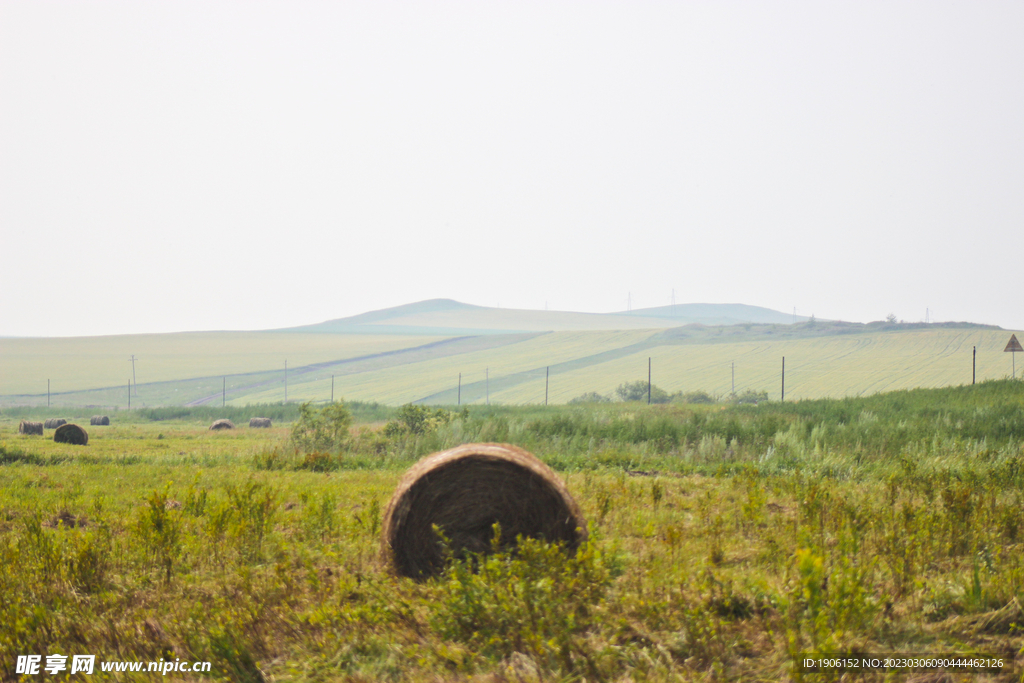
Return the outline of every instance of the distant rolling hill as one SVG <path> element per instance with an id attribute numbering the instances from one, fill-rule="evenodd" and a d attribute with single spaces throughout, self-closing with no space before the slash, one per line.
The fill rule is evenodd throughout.
<path id="1" fill-rule="evenodd" d="M 491 308 L 461 303 L 450 299 L 435 299 L 289 329 L 296 332 L 446 335 L 502 334 L 525 332 L 648 329 L 658 329 L 689 324 L 726 325 L 745 323 L 762 323 L 785 324 L 807 320 L 766 308 L 737 304 L 684 304 L 607 314 Z"/>
<path id="2" fill-rule="evenodd" d="M 449 300 L 432 300 L 297 328 L 257 332 L 218 332 L 51 339 L 0 339 L 0 406 L 47 404 L 46 381 L 51 380 L 51 405 L 125 407 L 131 354 L 136 355 L 139 385 L 133 389 L 132 406 L 274 402 L 287 400 L 322 402 L 334 397 L 396 405 L 410 402 L 433 403 L 535 403 L 544 401 L 546 376 L 550 402 L 562 403 L 592 390 L 609 396 L 620 383 L 646 378 L 650 358 L 654 383 L 669 392 L 703 390 L 723 396 L 734 390 L 754 389 L 778 397 L 782 356 L 786 356 L 786 399 L 865 394 L 903 388 L 969 383 L 973 348 L 978 350 L 977 379 L 1000 378 L 1010 374 L 1010 356 L 1001 352 L 1010 333 L 995 327 L 960 323 L 927 324 L 847 323 L 808 319 L 794 324 L 790 315 L 742 304 L 689 304 L 608 314 L 515 310 L 473 306 Z"/>
<path id="3" fill-rule="evenodd" d="M 748 323 L 775 324 L 786 324 L 809 321 L 807 317 L 788 314 L 762 307 L 740 304 L 717 304 L 695 303 L 693 304 L 680 304 L 651 308 L 640 309 L 613 314 L 617 316 L 634 316 L 644 318 L 659 318 L 671 320 L 676 325 L 694 324 L 713 325 L 732 325 Z"/>

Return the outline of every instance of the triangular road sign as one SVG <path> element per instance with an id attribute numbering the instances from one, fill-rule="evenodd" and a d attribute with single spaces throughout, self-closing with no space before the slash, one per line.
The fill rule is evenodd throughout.
<path id="1" fill-rule="evenodd" d="M 1010 339 L 1005 348 L 1004 347 L 1004 352 L 1024 352 L 1024 348 L 1016 338 L 1015 334 L 1012 334 Z"/>

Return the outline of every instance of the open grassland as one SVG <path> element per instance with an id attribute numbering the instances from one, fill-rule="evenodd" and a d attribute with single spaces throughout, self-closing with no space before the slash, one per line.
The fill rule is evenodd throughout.
<path id="1" fill-rule="evenodd" d="M 669 392 L 703 390 L 723 397 L 732 391 L 732 368 L 735 363 L 735 392 L 766 390 L 773 399 L 780 398 L 782 357 L 786 357 L 786 397 L 793 400 L 860 395 L 918 387 L 941 387 L 971 382 L 972 347 L 978 347 L 977 380 L 1004 378 L 1011 374 L 1011 354 L 1001 353 L 1011 333 L 999 330 L 915 330 L 813 338 L 660 345 L 643 348 L 630 354 L 591 365 L 552 366 L 549 401 L 562 404 L 588 390 L 611 396 L 620 382 L 647 378 L 647 362 L 651 358 L 653 382 Z M 501 403 L 543 402 L 543 367 L 529 381 L 491 393 L 492 400 Z"/>
<path id="2" fill-rule="evenodd" d="M 544 402 L 546 369 L 551 368 L 548 381 L 549 403 L 559 404 L 592 390 L 610 397 L 621 382 L 647 379 L 648 358 L 652 359 L 652 382 L 668 392 L 704 390 L 722 397 L 731 393 L 732 363 L 736 369 L 736 392 L 767 391 L 772 398 L 780 398 L 782 357 L 786 356 L 786 396 L 792 400 L 861 395 L 908 388 L 949 386 L 971 382 L 972 346 L 978 349 L 977 380 L 1003 378 L 1011 373 L 1011 356 L 1002 352 L 1010 333 L 996 330 L 940 328 L 779 339 L 760 335 L 756 342 L 747 340 L 741 335 L 703 336 L 696 339 L 668 338 L 658 332 L 643 337 L 622 333 L 615 348 L 608 333 L 600 333 L 603 344 L 581 345 L 592 333 L 556 333 L 536 339 L 528 354 L 526 344 L 481 352 L 472 358 L 447 357 L 444 364 L 427 362 L 415 367 L 404 367 L 380 378 L 381 386 L 394 389 L 409 385 L 412 391 L 395 394 L 402 399 L 388 402 L 418 401 L 443 404 L 457 403 L 457 374 L 462 372 L 462 404 L 485 403 L 488 384 L 492 404 L 536 404 Z M 375 400 L 373 377 L 348 377 L 344 395 L 363 400 Z M 273 393 L 259 394 L 260 401 L 276 400 Z M 567 357 L 559 352 L 564 349 L 578 355 Z M 490 381 L 485 380 L 485 368 L 490 368 Z"/>
<path id="3" fill-rule="evenodd" d="M 508 378 L 524 372 L 531 372 L 547 363 L 561 363 L 596 354 L 612 352 L 645 342 L 653 333 L 649 330 L 632 331 L 548 333 L 524 338 L 516 343 L 495 348 L 469 349 L 462 354 L 407 363 L 370 372 L 335 377 L 335 395 L 355 400 L 380 402 L 395 405 L 418 401 L 430 396 L 429 403 L 457 403 L 458 374 L 462 372 L 465 391 L 462 398 L 465 403 L 484 402 L 486 377 L 488 370 L 496 388 L 508 382 Z M 300 400 L 317 401 L 330 396 L 330 377 L 293 388 Z M 279 399 L 278 388 L 251 396 L 252 401 L 269 402 Z M 235 403 L 245 403 L 251 397 L 239 397 Z"/>
<path id="4" fill-rule="evenodd" d="M 237 406 L 261 401 L 261 395 L 274 396 L 276 401 L 306 396 L 308 400 L 329 400 L 331 377 L 337 377 L 341 381 L 347 376 L 372 377 L 381 370 L 420 362 L 424 359 L 439 360 L 479 350 L 510 345 L 537 336 L 533 334 L 493 335 L 442 339 L 411 347 L 301 366 L 289 365 L 287 376 L 283 369 L 215 377 L 205 377 L 173 382 L 152 383 L 133 388 L 133 405 L 213 405 L 228 401 Z M 53 405 L 88 405 L 125 407 L 128 401 L 127 390 L 125 386 L 63 394 L 53 397 Z M 8 397 L 13 405 L 43 405 L 46 397 L 37 395 L 32 397 Z M 310 399 L 309 385 L 321 386 L 324 393 Z"/>
<path id="5" fill-rule="evenodd" d="M 436 337 L 403 335 L 333 335 L 278 332 L 197 332 L 191 333 L 65 338 L 0 338 L 0 395 L 25 394 L 45 395 L 47 379 L 51 379 L 51 391 L 57 394 L 109 387 L 124 387 L 132 376 L 131 354 L 137 356 L 136 375 L 140 384 L 187 380 L 193 378 L 282 370 L 286 360 L 292 367 L 382 353 L 431 343 Z"/>
<path id="6" fill-rule="evenodd" d="M 265 430 L 208 431 L 215 408 L 124 414 L 112 427 L 91 427 L 89 446 L 73 447 L 15 434 L 17 415 L 0 414 L 0 677 L 11 681 L 17 654 L 96 654 L 100 660 L 211 660 L 213 679 L 239 681 L 432 680 L 532 681 L 549 680 L 846 680 L 837 675 L 799 672 L 793 661 L 803 652 L 992 654 L 1019 668 L 975 676 L 953 667 L 948 678 L 868 670 L 855 680 L 1020 680 L 1024 584 L 1024 382 L 1001 381 L 963 387 L 897 392 L 866 397 L 727 407 L 614 405 L 584 408 L 476 406 L 417 435 L 380 429 L 396 410 L 357 405 L 362 418 L 338 450 L 302 454 L 290 448 L 288 424 Z M 587 517 L 593 540 L 568 561 L 558 549 L 528 543 L 517 556 L 498 556 L 420 584 L 391 576 L 377 555 L 381 513 L 402 471 L 425 453 L 471 441 L 513 442 L 539 455 L 564 477 Z M 226 408 L 235 419 L 274 408 Z M 122 674 L 117 680 L 152 680 L 152 674 Z"/>
<path id="7" fill-rule="evenodd" d="M 734 363 L 737 394 L 749 389 L 780 397 L 782 356 L 786 357 L 786 395 L 792 399 L 861 395 L 907 388 L 951 386 L 971 382 L 972 348 L 977 347 L 977 380 L 1005 378 L 1011 373 L 1011 355 L 1001 352 L 1011 332 L 978 327 L 894 326 L 887 330 L 830 326 L 819 323 L 654 330 L 527 333 L 446 338 L 295 333 L 217 333 L 210 336 L 164 335 L 169 346 L 138 353 L 140 382 L 133 405 L 246 404 L 285 400 L 284 358 L 289 359 L 288 400 L 322 402 L 330 399 L 333 376 L 334 397 L 396 405 L 407 403 L 452 404 L 460 402 L 458 383 L 462 374 L 461 403 L 543 404 L 546 373 L 550 367 L 548 402 L 558 404 L 590 391 L 610 396 L 621 382 L 647 379 L 647 358 L 651 358 L 654 384 L 671 393 L 701 390 L 721 397 L 730 394 Z M 54 378 L 52 404 L 127 407 L 127 383 L 65 393 L 64 383 L 89 384 L 113 364 L 130 374 L 128 338 L 79 340 L 0 340 L 0 357 L 5 385 L 43 387 L 49 363 L 76 379 Z M 45 392 L 28 395 L 1 395 L 0 405 L 45 405 Z M 175 374 L 216 370 L 218 374 L 183 376 Z M 154 375 L 176 379 L 158 382 L 148 381 Z M 40 348 L 31 351 L 29 341 L 40 341 Z"/>

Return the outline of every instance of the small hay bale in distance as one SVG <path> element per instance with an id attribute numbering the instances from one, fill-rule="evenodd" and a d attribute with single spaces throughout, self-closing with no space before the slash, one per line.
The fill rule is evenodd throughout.
<path id="1" fill-rule="evenodd" d="M 109 426 L 110 421 L 108 416 L 93 416 L 90 421 L 90 426 Z"/>
<path id="2" fill-rule="evenodd" d="M 45 420 L 44 425 L 45 429 L 56 429 L 65 424 L 67 424 L 67 420 L 63 418 L 50 418 Z"/>
<path id="3" fill-rule="evenodd" d="M 260 417 L 254 417 L 250 418 L 249 425 L 250 428 L 269 428 L 272 426 L 270 418 Z"/>
<path id="4" fill-rule="evenodd" d="M 548 466 L 527 451 L 509 444 L 466 444 L 425 457 L 411 468 L 399 483 L 385 511 L 381 540 L 383 557 L 397 574 L 419 580 L 442 573 L 445 562 L 444 547 L 432 528 L 435 524 L 448 539 L 454 556 L 490 552 L 494 523 L 500 524 L 502 546 L 511 546 L 519 535 L 564 543 L 567 550 L 573 553 L 587 537 L 586 522 L 579 507 L 563 483 Z"/>
<path id="5" fill-rule="evenodd" d="M 54 441 L 58 443 L 64 443 L 74 445 L 87 445 L 88 441 L 88 436 L 86 431 L 77 424 L 67 423 L 57 428 L 54 434 Z"/>
<path id="6" fill-rule="evenodd" d="M 212 423 L 209 429 L 212 430 L 235 429 L 235 425 L 228 419 L 219 419 Z"/>
<path id="7" fill-rule="evenodd" d="M 42 422 L 34 422 L 23 420 L 19 423 L 18 434 L 35 435 L 43 435 L 43 431 L 44 427 Z"/>

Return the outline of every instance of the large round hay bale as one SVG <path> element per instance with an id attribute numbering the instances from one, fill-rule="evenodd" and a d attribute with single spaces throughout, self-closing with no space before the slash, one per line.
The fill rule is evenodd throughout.
<path id="1" fill-rule="evenodd" d="M 209 429 L 213 430 L 232 429 L 236 428 L 233 422 L 228 419 L 219 419 L 212 423 Z"/>
<path id="2" fill-rule="evenodd" d="M 88 436 L 86 431 L 77 424 L 67 423 L 57 428 L 54 434 L 54 441 L 58 443 L 65 443 L 75 445 L 87 445 L 88 441 Z"/>
<path id="3" fill-rule="evenodd" d="M 270 418 L 260 417 L 252 417 L 249 422 L 249 428 L 268 428 L 272 427 Z"/>
<path id="4" fill-rule="evenodd" d="M 436 525 L 448 539 L 454 556 L 490 551 L 494 523 L 500 524 L 503 547 L 514 544 L 517 536 L 541 538 L 551 542 L 564 542 L 568 551 L 574 551 L 587 537 L 586 523 L 581 511 L 563 483 L 550 468 L 525 450 L 506 444 L 467 444 L 425 457 L 411 468 L 400 482 L 385 510 L 382 533 L 382 551 L 385 559 L 398 574 L 416 579 L 423 579 L 442 572 L 445 560 L 444 547 L 432 528 Z"/>
<path id="5" fill-rule="evenodd" d="M 63 418 L 50 418 L 45 420 L 44 427 L 47 429 L 56 429 L 62 425 L 67 424 L 67 420 Z"/>
<path id="6" fill-rule="evenodd" d="M 42 422 L 34 422 L 22 420 L 19 424 L 19 428 L 18 430 L 19 434 L 34 435 L 43 435 L 43 431 L 44 427 Z"/>
<path id="7" fill-rule="evenodd" d="M 110 421 L 108 416 L 93 416 L 90 421 L 90 426 L 109 426 Z"/>

